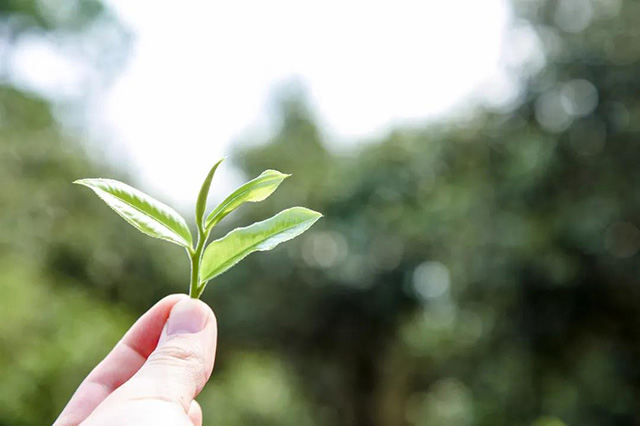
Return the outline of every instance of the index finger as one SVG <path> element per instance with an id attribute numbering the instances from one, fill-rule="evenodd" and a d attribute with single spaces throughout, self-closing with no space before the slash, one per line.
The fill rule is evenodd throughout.
<path id="1" fill-rule="evenodd" d="M 94 369 L 81 384 L 54 424 L 54 426 L 76 426 L 86 419 L 101 402 L 136 373 L 156 347 L 162 331 L 173 306 L 187 296 L 183 294 L 167 296 L 155 305 L 141 317 L 136 322 L 101 363 L 97 365 Z"/>

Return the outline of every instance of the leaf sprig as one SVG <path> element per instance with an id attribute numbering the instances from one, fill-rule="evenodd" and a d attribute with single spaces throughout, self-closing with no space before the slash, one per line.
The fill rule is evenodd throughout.
<path id="1" fill-rule="evenodd" d="M 243 228 L 236 228 L 223 237 L 212 242 L 207 246 L 207 240 L 213 228 L 225 217 L 246 202 L 259 202 L 270 196 L 289 175 L 275 170 L 267 170 L 238 188 L 216 207 L 205 219 L 207 199 L 215 172 L 223 160 L 220 160 L 213 166 L 202 184 L 196 203 L 195 214 L 197 233 L 197 243 L 193 245 L 193 238 L 185 219 L 171 207 L 132 187 L 116 180 L 99 178 L 81 179 L 73 182 L 87 187 L 94 191 L 104 202 L 129 223 L 144 234 L 171 242 L 185 248 L 191 263 L 190 293 L 191 298 L 199 298 L 210 280 L 227 271 L 251 253 L 270 250 L 281 243 L 292 239 L 303 233 L 323 215 L 303 207 L 293 207 L 285 210 L 268 219 Z"/>

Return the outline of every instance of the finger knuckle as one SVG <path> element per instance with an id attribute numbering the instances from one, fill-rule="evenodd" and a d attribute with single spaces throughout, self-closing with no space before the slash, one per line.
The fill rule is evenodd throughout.
<path id="1" fill-rule="evenodd" d="M 200 350 L 192 345 L 187 345 L 167 344 L 157 349 L 152 355 L 151 361 L 162 364 L 168 364 L 172 365 L 177 364 L 183 366 L 186 364 L 190 365 L 192 364 L 197 365 L 202 363 L 203 356 Z"/>
<path id="2" fill-rule="evenodd" d="M 169 343 L 157 349 L 148 360 L 150 364 L 164 369 L 168 368 L 172 370 L 180 371 L 179 375 L 192 383 L 195 389 L 200 389 L 206 381 L 207 373 L 204 361 L 204 356 L 201 350 L 197 346 L 180 344 L 173 344 Z"/>

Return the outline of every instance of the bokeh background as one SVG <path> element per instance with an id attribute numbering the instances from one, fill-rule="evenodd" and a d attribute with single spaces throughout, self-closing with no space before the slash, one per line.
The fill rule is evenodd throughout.
<path id="1" fill-rule="evenodd" d="M 271 167 L 294 174 L 267 202 L 246 207 L 220 225 L 220 233 L 299 203 L 326 214 L 306 235 L 272 252 L 253 256 L 209 285 L 203 297 L 217 312 L 221 334 L 215 374 L 199 399 L 208 425 L 339 425 L 349 426 L 454 425 L 640 425 L 640 2 L 633 0 L 515 0 L 502 4 L 506 21 L 500 44 L 500 78 L 485 82 L 433 119 L 403 116 L 360 137 L 339 135 L 313 105 L 323 91 L 299 78 L 279 85 L 270 98 L 266 123 L 227 141 L 208 140 L 186 125 L 183 136 L 172 127 L 173 143 L 153 140 L 118 142 L 117 132 L 96 113 L 133 59 L 145 52 L 136 31 L 114 5 L 96 0 L 4 0 L 0 2 L 0 425 L 50 425 L 84 376 L 104 356 L 138 315 L 166 294 L 187 291 L 188 263 L 180 248 L 138 234 L 87 191 L 69 184 L 80 177 L 109 176 L 130 182 L 169 202 L 176 201 L 184 215 L 192 218 L 191 207 L 182 201 L 195 199 L 198 181 L 222 151 L 231 155 L 216 191 L 217 197 L 241 180 Z M 461 36 L 462 44 L 439 38 L 440 53 L 385 46 L 403 55 L 377 58 L 378 65 L 401 70 L 425 61 L 418 74 L 427 87 L 456 87 L 455 78 L 474 73 L 479 54 L 466 66 L 458 59 L 476 35 L 466 25 L 489 17 L 459 6 L 443 25 Z M 341 7 L 336 7 L 316 29 L 330 34 L 337 22 L 357 35 L 362 21 L 380 30 L 378 39 L 345 40 L 353 56 L 339 58 L 331 70 L 361 89 L 356 96 L 374 106 L 391 102 L 394 89 L 353 73 L 362 52 L 374 52 L 389 30 L 381 13 L 378 28 L 367 18 L 371 4 L 351 8 L 348 22 L 339 21 Z M 161 136 L 175 122 L 143 112 L 165 104 L 192 115 L 194 129 L 228 125 L 224 107 L 207 111 L 207 103 L 185 104 L 177 82 L 157 80 L 139 108 L 131 108 L 118 119 L 142 123 Z M 176 67 L 189 91 L 190 69 L 223 70 L 233 87 L 242 87 L 244 73 L 230 61 L 216 61 L 205 47 L 196 51 L 202 62 Z M 184 10 L 162 28 L 169 41 L 189 25 L 189 16 L 206 27 L 207 16 Z M 258 41 L 270 27 L 249 9 L 239 31 Z M 75 73 L 76 86 L 37 78 Z M 160 157 L 193 159 L 192 168 L 154 161 Z M 240 59 L 244 54 L 232 33 L 223 43 Z M 297 4 L 286 17 L 293 24 L 302 18 L 305 7 Z M 320 38 L 303 53 L 310 58 L 324 49 Z M 183 192 L 162 191 L 160 182 L 179 182 Z M 442 21 L 430 1 L 431 8 L 425 23 Z M 51 55 L 51 46 L 64 54 L 63 66 Z M 403 11 L 394 14 L 395 28 L 403 28 Z M 155 4 L 147 2 L 145 16 L 154 17 Z M 419 98 L 429 98 L 428 90 L 415 86 Z M 166 53 L 167 68 L 181 59 Z M 259 60 L 274 68 L 267 51 Z M 405 17 L 419 27 L 421 15 Z M 176 45 L 166 52 L 180 52 L 189 46 Z M 347 105 L 339 116 L 358 113 Z M 218 85 L 200 96 L 214 96 Z M 281 37 L 297 40 L 295 31 Z M 230 102 L 228 112 L 242 108 Z"/>

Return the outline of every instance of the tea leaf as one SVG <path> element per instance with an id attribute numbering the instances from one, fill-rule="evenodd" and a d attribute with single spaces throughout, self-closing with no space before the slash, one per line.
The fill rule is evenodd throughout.
<path id="1" fill-rule="evenodd" d="M 116 180 L 100 178 L 96 179 L 83 179 L 73 182 L 91 188 L 103 201 L 124 219 L 140 231 L 150 236 L 166 240 L 190 249 L 192 245 L 192 237 L 186 222 L 175 210 L 134 188 Z"/>
<path id="2" fill-rule="evenodd" d="M 264 200 L 275 191 L 283 180 L 291 175 L 285 174 L 275 170 L 266 170 L 254 179 L 246 183 L 237 189 L 215 208 L 213 212 L 208 217 L 206 223 L 206 228 L 209 229 L 214 226 L 227 215 L 237 208 L 242 204 L 246 202 L 258 202 Z"/>
<path id="3" fill-rule="evenodd" d="M 204 221 L 203 221 L 205 212 L 208 195 L 213 177 L 218 167 L 224 159 L 224 158 L 218 161 L 211 169 L 209 173 L 205 179 L 200 190 L 197 200 L 196 207 L 196 214 L 195 218 L 199 228 L 204 227 Z"/>
<path id="4" fill-rule="evenodd" d="M 203 283 L 225 272 L 251 253 L 258 251 L 269 251 L 281 243 L 292 239 L 301 234 L 314 224 L 323 214 L 301 207 L 294 207 L 283 211 L 268 219 L 243 228 L 237 228 L 218 240 L 212 242 L 207 248 L 204 253 L 201 266 L 201 282 Z"/>

